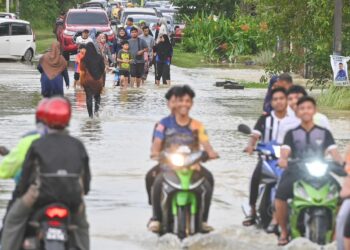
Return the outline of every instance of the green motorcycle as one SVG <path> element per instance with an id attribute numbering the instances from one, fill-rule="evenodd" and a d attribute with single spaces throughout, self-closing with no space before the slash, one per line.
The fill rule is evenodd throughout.
<path id="1" fill-rule="evenodd" d="M 162 163 L 170 170 L 164 172 L 164 180 L 162 188 L 162 195 L 161 202 L 162 212 L 161 235 L 167 233 L 174 233 L 181 239 L 183 239 L 190 235 L 202 232 L 202 221 L 206 190 L 207 180 L 197 172 L 191 169 L 192 166 L 208 159 L 208 155 L 204 152 L 200 151 L 192 153 L 188 147 L 181 147 L 173 153 L 163 152 Z"/>
<path id="2" fill-rule="evenodd" d="M 331 242 L 335 225 L 336 215 L 340 199 L 339 196 L 339 186 L 335 180 L 332 181 L 331 172 L 341 176 L 346 175 L 343 169 L 338 165 L 333 162 L 317 161 L 307 162 L 298 162 L 295 167 L 298 167 L 302 177 L 300 180 L 294 183 L 294 198 L 289 202 L 290 214 L 289 220 L 291 235 L 292 238 L 305 237 L 311 241 L 320 245 L 324 245 Z"/>

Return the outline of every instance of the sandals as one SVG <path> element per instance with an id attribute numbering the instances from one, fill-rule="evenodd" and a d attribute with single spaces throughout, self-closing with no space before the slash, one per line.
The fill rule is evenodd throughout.
<path id="1" fill-rule="evenodd" d="M 246 227 L 251 226 L 256 224 L 256 220 L 255 222 L 256 216 L 254 215 L 250 215 L 246 217 L 242 223 L 244 227 L 245 225 Z"/>
<path id="2" fill-rule="evenodd" d="M 289 240 L 287 236 L 287 238 L 282 238 L 281 236 L 278 240 L 278 246 L 287 246 L 285 245 L 289 244 Z"/>

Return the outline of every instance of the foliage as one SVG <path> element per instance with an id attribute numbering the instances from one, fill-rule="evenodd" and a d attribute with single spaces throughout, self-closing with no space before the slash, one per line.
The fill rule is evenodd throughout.
<path id="1" fill-rule="evenodd" d="M 260 52 L 255 56 L 254 55 L 253 61 L 258 65 L 262 66 L 266 66 L 272 63 L 274 55 L 274 53 L 272 51 L 268 50 L 264 50 Z"/>
<path id="2" fill-rule="evenodd" d="M 330 107 L 337 109 L 348 110 L 350 109 L 350 90 L 349 88 L 339 87 L 332 87 L 329 89 L 320 96 L 318 97 L 317 101 L 320 106 L 331 108 Z"/>
<path id="3" fill-rule="evenodd" d="M 181 48 L 182 47 L 178 45 L 174 47 L 174 55 L 172 59 L 172 64 L 179 67 L 188 68 L 193 68 L 206 66 L 204 63 L 203 56 L 197 53 L 189 53 L 185 51 Z"/>
<path id="4" fill-rule="evenodd" d="M 235 11 L 239 2 L 241 1 L 237 0 L 204 0 L 206 1 L 200 0 L 172 0 L 173 4 L 180 7 L 180 11 L 179 9 L 180 14 L 188 16 L 192 18 L 193 17 L 198 13 L 200 13 L 204 11 L 207 12 L 210 10 L 210 13 L 214 15 L 222 15 L 228 18 L 234 18 Z"/>
<path id="5" fill-rule="evenodd" d="M 223 16 L 215 17 L 209 16 L 203 12 L 201 14 L 197 14 L 192 18 L 186 16 L 185 19 L 186 23 L 185 36 L 183 41 L 183 45 L 186 51 L 191 52 L 199 52 L 203 54 L 208 61 L 224 61 L 234 62 L 236 57 L 239 55 L 250 55 L 267 48 L 269 43 L 266 36 L 268 27 L 266 23 L 260 22 L 255 18 L 251 16 L 241 16 L 233 21 Z"/>
<path id="6" fill-rule="evenodd" d="M 24 0 L 20 0 L 20 12 L 21 18 L 30 21 L 35 28 L 52 27 L 56 19 L 59 15 L 61 11 L 66 11 L 70 8 L 74 7 L 78 3 L 84 1 L 80 0 Z"/>
<path id="7" fill-rule="evenodd" d="M 333 31 L 334 1 L 324 0 L 294 0 L 292 4 L 290 0 L 252 0 L 245 2 L 255 3 L 257 16 L 268 23 L 269 29 L 267 30 L 268 36 L 276 48 L 280 44 L 280 49 L 276 51 L 274 59 L 267 67 L 267 72 L 274 72 L 291 71 L 298 72 L 303 71 L 305 64 L 311 73 L 310 76 L 317 80 L 313 82 L 317 85 L 324 84 L 326 80 L 331 78 L 331 71 L 329 55 L 332 54 L 333 42 Z M 343 54 L 349 55 L 350 51 L 350 37 L 350 26 L 343 26 L 344 48 Z M 350 19 L 350 5 L 345 5 L 344 10 L 344 24 Z"/>

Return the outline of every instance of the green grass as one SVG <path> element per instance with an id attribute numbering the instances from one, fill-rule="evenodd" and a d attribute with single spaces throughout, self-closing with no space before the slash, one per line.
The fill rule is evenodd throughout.
<path id="1" fill-rule="evenodd" d="M 245 86 L 245 88 L 249 88 L 262 89 L 267 89 L 268 85 L 267 83 L 251 82 L 240 82 L 241 84 Z"/>
<path id="2" fill-rule="evenodd" d="M 195 53 L 189 53 L 184 51 L 181 47 L 181 45 L 176 45 L 174 48 L 174 55 L 172 60 L 172 64 L 179 67 L 186 68 L 192 68 L 208 66 L 209 65 L 204 62 L 204 59 L 202 55 Z"/>
<path id="3" fill-rule="evenodd" d="M 55 40 L 56 42 L 56 38 L 52 31 L 52 28 L 36 29 L 34 27 L 34 31 L 36 36 L 36 43 L 37 49 L 36 53 L 39 54 L 41 54 L 51 47 L 51 45 Z"/>
<path id="4" fill-rule="evenodd" d="M 332 87 L 324 92 L 317 98 L 318 106 L 319 104 L 322 108 L 323 107 L 331 108 L 339 110 L 350 110 L 350 88 L 344 87 Z"/>

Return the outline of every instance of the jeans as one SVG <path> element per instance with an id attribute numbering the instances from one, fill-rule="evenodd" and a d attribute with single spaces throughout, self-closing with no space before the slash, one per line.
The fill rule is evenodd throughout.
<path id="1" fill-rule="evenodd" d="M 258 196 L 259 192 L 259 187 L 261 178 L 262 166 L 262 162 L 260 159 L 253 173 L 251 180 L 250 186 L 249 205 L 253 207 L 254 207 L 257 201 Z"/>
<path id="2" fill-rule="evenodd" d="M 347 199 L 343 201 L 343 202 L 338 213 L 336 221 L 336 233 L 337 249 L 339 250 L 343 250 L 344 248 L 344 233 L 345 225 L 347 221 L 347 219 L 350 214 L 350 199 Z"/>
<path id="3" fill-rule="evenodd" d="M 162 219 L 161 199 L 162 185 L 164 180 L 163 173 L 159 173 L 157 177 L 155 179 L 153 186 L 152 198 L 153 212 L 153 219 L 159 221 L 163 220 Z M 205 188 L 206 188 L 205 203 L 204 211 L 203 216 L 203 222 L 207 222 L 209 217 L 209 213 L 212 196 L 214 188 L 214 179 L 212 173 L 202 166 L 199 174 L 205 177 L 206 181 L 204 184 Z"/>

